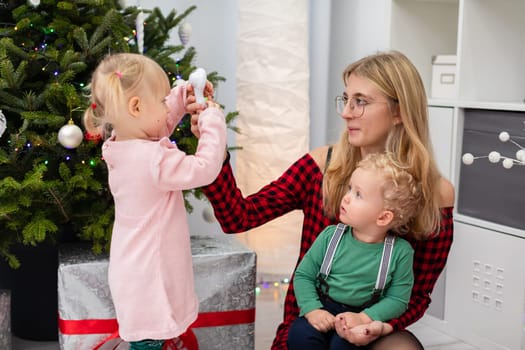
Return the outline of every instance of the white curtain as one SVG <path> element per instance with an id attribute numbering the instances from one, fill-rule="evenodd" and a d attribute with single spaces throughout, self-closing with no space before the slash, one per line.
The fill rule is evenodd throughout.
<path id="1" fill-rule="evenodd" d="M 308 17 L 308 0 L 239 0 L 238 57 L 237 80 L 237 109 L 240 113 L 236 121 L 241 133 L 236 136 L 236 144 L 244 148 L 236 152 L 236 177 L 240 187 L 245 195 L 255 192 L 263 186 L 281 175 L 295 160 L 308 151 L 309 139 L 309 108 Z M 299 250 L 302 213 L 297 211 L 259 227 L 237 237 L 257 252 L 258 258 L 258 272 L 264 274 L 289 275 L 295 265 Z"/>

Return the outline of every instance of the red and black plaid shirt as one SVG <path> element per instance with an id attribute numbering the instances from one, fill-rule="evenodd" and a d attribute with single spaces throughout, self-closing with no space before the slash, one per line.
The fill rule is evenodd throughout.
<path id="1" fill-rule="evenodd" d="M 239 233 L 261 225 L 296 209 L 302 210 L 304 214 L 299 261 L 310 247 L 317 236 L 326 226 L 337 222 L 327 218 L 322 212 L 322 192 L 321 188 L 323 175 L 317 164 L 310 155 L 306 154 L 287 169 L 278 179 L 263 187 L 260 191 L 245 198 L 237 187 L 231 166 L 227 159 L 216 181 L 203 189 L 214 209 L 216 217 L 225 233 Z M 413 268 L 415 277 L 413 290 L 407 310 L 398 318 L 388 321 L 396 329 L 403 329 L 423 316 L 430 302 L 430 295 L 436 281 L 445 265 L 453 237 L 453 208 L 443 208 L 440 232 L 433 238 L 423 241 L 412 241 L 411 243 L 415 251 Z M 272 345 L 273 350 L 285 350 L 289 328 L 299 312 L 292 284 L 290 282 L 284 305 L 284 319 L 277 329 L 277 333 Z"/>

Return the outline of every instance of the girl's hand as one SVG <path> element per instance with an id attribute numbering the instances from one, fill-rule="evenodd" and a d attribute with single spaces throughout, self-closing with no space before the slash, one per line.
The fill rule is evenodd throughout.
<path id="1" fill-rule="evenodd" d="M 198 125 L 198 121 L 200 114 L 204 109 L 204 107 L 200 108 L 195 108 L 193 114 L 192 112 L 190 122 L 191 132 L 196 136 L 194 137 L 200 138 L 200 131 Z M 221 109 L 222 107 L 217 103 L 213 101 L 209 100 L 205 103 L 207 103 L 207 107 L 212 107 Z M 195 103 L 193 104 L 195 105 L 202 106 L 201 104 Z"/>
<path id="2" fill-rule="evenodd" d="M 213 95 L 214 91 L 213 86 L 211 82 L 207 81 L 203 93 L 207 100 L 206 102 L 207 106 L 201 104 L 196 102 L 196 98 L 194 94 L 194 90 L 192 84 L 187 84 L 186 91 L 187 96 L 186 101 L 186 110 L 191 116 L 190 124 L 191 128 L 191 132 L 198 138 L 200 137 L 200 132 L 198 128 L 198 119 L 200 114 L 205 108 L 210 107 L 220 108 L 222 107 L 213 100 Z"/>
<path id="3" fill-rule="evenodd" d="M 201 106 L 203 110 L 206 107 L 199 104 L 196 104 L 196 99 L 194 91 L 194 87 L 190 84 L 188 83 L 186 86 L 186 104 L 188 113 L 193 114 L 194 111 L 198 109 L 198 106 Z M 208 100 L 212 100 L 213 102 L 214 89 L 212 83 L 206 80 L 206 84 L 204 89 L 203 94 Z"/>

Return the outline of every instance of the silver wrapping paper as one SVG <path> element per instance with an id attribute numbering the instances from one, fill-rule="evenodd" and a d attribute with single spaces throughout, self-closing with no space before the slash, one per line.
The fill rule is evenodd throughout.
<path id="1" fill-rule="evenodd" d="M 107 319 L 115 319 L 115 312 L 107 280 L 108 255 L 96 255 L 90 250 L 89 246 L 83 245 L 70 244 L 61 246 L 59 253 L 58 284 L 58 299 L 59 319 L 64 320 Z M 75 350 L 89 350 L 106 338 L 109 334 L 65 335 L 59 332 L 59 339 L 60 349 Z"/>
<path id="2" fill-rule="evenodd" d="M 9 290 L 0 290 L 0 349 L 11 349 L 11 321 L 10 317 L 11 309 L 11 298 Z"/>
<path id="3" fill-rule="evenodd" d="M 208 312 L 238 310 L 243 310 L 255 308 L 256 258 L 255 253 L 244 246 L 235 237 L 222 235 L 213 237 L 201 236 L 192 236 L 192 250 L 196 292 L 200 300 L 199 312 Z M 229 326 L 197 328 L 192 330 L 197 337 L 200 350 L 217 350 L 221 349 L 236 350 L 245 350 L 254 349 L 254 323 Z"/>
<path id="4" fill-rule="evenodd" d="M 256 255 L 232 236 L 218 235 L 216 236 L 192 236 L 191 240 L 196 292 L 200 302 L 199 313 L 255 309 Z M 61 320 L 110 319 L 116 318 L 107 281 L 108 256 L 94 255 L 87 246 L 71 245 L 61 248 L 59 257 L 58 282 L 58 298 L 59 316 Z M 213 327 L 204 327 L 191 329 L 198 338 L 199 350 L 213 350 L 217 349 L 240 350 L 254 349 L 254 323 Z M 59 342 L 61 350 L 78 350 L 91 349 L 110 334 L 82 335 L 69 335 L 59 333 Z M 123 344 L 118 349 L 126 349 L 127 345 Z"/>

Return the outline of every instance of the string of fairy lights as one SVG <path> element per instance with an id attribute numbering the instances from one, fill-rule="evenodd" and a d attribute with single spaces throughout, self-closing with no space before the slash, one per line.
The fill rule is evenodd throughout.
<path id="1" fill-rule="evenodd" d="M 288 278 L 284 278 L 278 281 L 269 281 L 261 280 L 257 285 L 255 288 L 255 292 L 256 296 L 260 295 L 261 292 L 268 289 L 275 288 L 287 287 L 289 285 L 290 281 Z"/>

